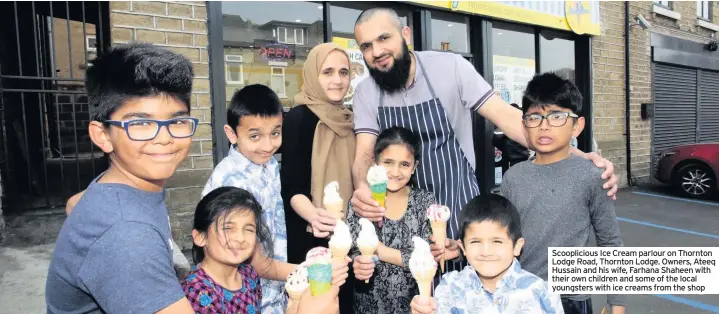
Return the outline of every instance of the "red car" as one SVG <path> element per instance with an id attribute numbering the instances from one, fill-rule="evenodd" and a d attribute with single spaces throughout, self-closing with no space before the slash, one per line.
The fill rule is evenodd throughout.
<path id="1" fill-rule="evenodd" d="M 719 143 L 708 143 L 704 144 L 695 144 L 679 146 L 667 150 L 662 153 L 655 169 L 655 176 L 660 182 L 669 183 L 682 195 L 694 198 L 701 198 L 712 195 L 718 192 L 717 178 L 719 177 Z"/>

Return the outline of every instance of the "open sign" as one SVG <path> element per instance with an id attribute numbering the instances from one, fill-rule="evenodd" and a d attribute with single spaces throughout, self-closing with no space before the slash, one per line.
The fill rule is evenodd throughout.
<path id="1" fill-rule="evenodd" d="M 281 60 L 294 59 L 295 55 L 294 45 L 290 45 L 275 43 L 269 43 L 259 46 L 257 51 L 260 57 L 266 60 Z"/>

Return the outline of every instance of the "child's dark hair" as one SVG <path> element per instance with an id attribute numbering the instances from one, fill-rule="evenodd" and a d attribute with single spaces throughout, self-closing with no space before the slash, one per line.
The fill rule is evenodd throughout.
<path id="1" fill-rule="evenodd" d="M 283 111 L 283 107 L 276 93 L 267 86 L 259 84 L 251 84 L 235 92 L 230 102 L 227 112 L 227 124 L 234 130 L 237 128 L 242 117 L 247 116 L 259 116 L 264 118 L 282 115 Z"/>
<path id="2" fill-rule="evenodd" d="M 274 251 L 271 231 L 262 218 L 262 209 L 260 204 L 256 200 L 251 193 L 243 189 L 234 187 L 221 187 L 212 191 L 202 198 L 196 207 L 194 219 L 193 228 L 199 232 L 206 235 L 213 224 L 220 234 L 222 229 L 219 225 L 220 217 L 226 217 L 231 213 L 235 211 L 249 211 L 253 213 L 255 218 L 256 232 L 256 237 L 261 246 L 268 257 L 272 258 Z M 203 248 L 193 244 L 192 253 L 195 264 L 201 263 L 205 257 Z"/>
<path id="3" fill-rule="evenodd" d="M 134 98 L 159 96 L 163 95 L 171 97 L 186 105 L 189 112 L 190 106 L 193 76 L 193 71 L 191 62 L 183 56 L 166 49 L 144 43 L 132 43 L 132 44 L 116 46 L 90 62 L 85 78 L 92 121 L 106 122 L 114 111 L 124 103 Z"/>
<path id="4" fill-rule="evenodd" d="M 534 76 L 527 86 L 522 99 L 522 110 L 525 114 L 529 109 L 553 104 L 559 107 L 571 110 L 574 113 L 581 116 L 583 109 L 581 93 L 576 85 L 570 81 L 561 77 L 554 73 L 550 72 Z"/>
<path id="5" fill-rule="evenodd" d="M 493 194 L 481 195 L 474 198 L 467 204 L 461 212 L 459 220 L 460 226 L 460 239 L 464 239 L 468 227 L 473 223 L 480 223 L 486 221 L 491 221 L 499 224 L 508 229 L 508 234 L 514 244 L 522 235 L 520 217 L 516 207 L 507 199 L 501 195 Z"/>
<path id="6" fill-rule="evenodd" d="M 391 127 L 381 132 L 378 137 L 374 149 L 374 159 L 378 160 L 381 153 L 389 146 L 399 144 L 405 145 L 412 154 L 416 162 L 419 161 L 421 157 L 421 146 L 420 137 L 415 133 L 408 129 L 400 127 Z M 414 174 L 410 180 L 410 184 L 416 185 Z"/>

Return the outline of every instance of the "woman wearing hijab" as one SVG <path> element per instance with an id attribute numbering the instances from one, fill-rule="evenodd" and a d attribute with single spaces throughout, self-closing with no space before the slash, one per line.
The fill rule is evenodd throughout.
<path id="1" fill-rule="evenodd" d="M 346 219 L 346 208 L 354 190 L 351 171 L 355 150 L 355 138 L 352 112 L 344 106 L 343 101 L 350 84 L 350 61 L 344 50 L 334 43 L 324 43 L 313 48 L 309 53 L 303 69 L 304 84 L 300 93 L 295 96 L 296 105 L 286 115 L 283 124 L 282 165 L 280 172 L 282 196 L 286 208 L 294 209 L 285 211 L 288 243 L 288 262 L 298 264 L 304 261 L 308 251 L 317 246 L 327 247 L 329 237 L 334 228 L 336 218 L 323 209 L 324 187 L 335 180 L 339 185 L 339 193 L 343 201 L 344 214 L 342 220 Z M 340 294 L 341 313 L 352 313 L 352 281 L 348 279 Z"/>

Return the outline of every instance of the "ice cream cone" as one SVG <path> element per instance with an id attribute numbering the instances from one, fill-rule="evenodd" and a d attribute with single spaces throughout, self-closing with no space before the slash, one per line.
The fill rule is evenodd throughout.
<path id="1" fill-rule="evenodd" d="M 444 246 L 447 237 L 446 230 L 446 225 L 447 225 L 446 221 L 431 221 L 432 233 L 437 244 L 437 245 Z M 440 263 L 441 272 L 444 273 L 445 263 L 446 260 L 445 253 L 443 253 L 441 258 Z"/>
<path id="2" fill-rule="evenodd" d="M 332 256 L 333 260 L 344 260 L 346 256 L 347 257 L 351 247 L 349 246 L 343 246 L 345 247 L 340 246 L 336 246 L 330 245 L 330 249 L 332 253 Z"/>
<path id="3" fill-rule="evenodd" d="M 308 252 L 306 261 L 307 265 L 309 284 L 310 289 L 313 296 L 319 296 L 329 291 L 331 283 L 332 269 L 331 254 L 328 248 L 320 247 L 316 247 Z"/>
<path id="4" fill-rule="evenodd" d="M 341 200 L 340 202 L 326 203 L 325 202 L 324 207 L 328 212 L 332 213 L 335 218 L 339 219 L 344 220 L 345 218 L 343 214 L 343 203 Z"/>
<path id="5" fill-rule="evenodd" d="M 437 269 L 437 264 L 432 255 L 429 243 L 423 239 L 415 236 L 412 239 L 414 243 L 414 248 L 409 261 L 409 267 L 412 274 L 418 285 L 420 291 L 420 295 L 422 296 L 431 297 L 431 287 L 433 279 Z"/>
<path id="6" fill-rule="evenodd" d="M 324 191 L 323 204 L 324 208 L 335 216 L 335 217 L 344 221 L 345 217 L 343 214 L 343 207 L 344 202 L 339 193 L 339 186 L 338 182 L 334 181 L 325 186 Z"/>
<path id="7" fill-rule="evenodd" d="M 300 291 L 295 291 L 287 290 L 288 295 L 290 300 L 294 301 L 298 301 L 305 290 L 304 289 Z"/>
<path id="8" fill-rule="evenodd" d="M 376 246 L 360 246 L 358 247 L 363 257 L 372 257 L 374 254 L 376 250 Z M 369 283 L 369 279 L 368 279 L 364 281 L 366 282 L 364 283 Z"/>
<path id="9" fill-rule="evenodd" d="M 421 296 L 431 297 L 431 287 L 433 279 L 436 273 L 436 268 L 432 268 L 434 269 L 430 269 L 422 271 L 412 272 L 413 276 L 417 282 Z"/>

